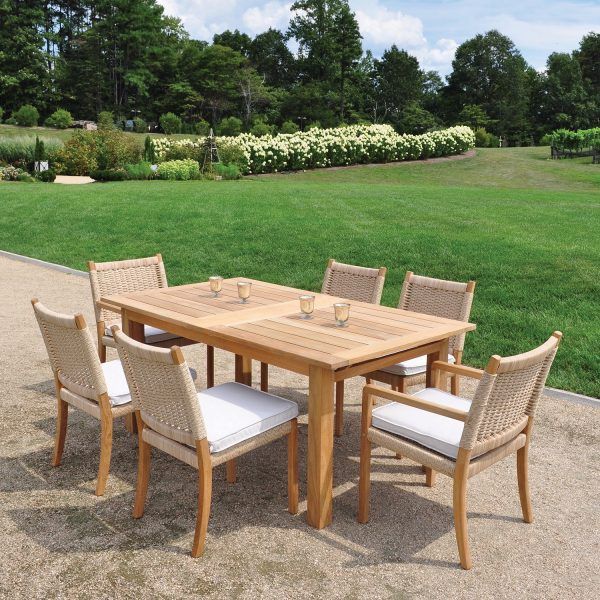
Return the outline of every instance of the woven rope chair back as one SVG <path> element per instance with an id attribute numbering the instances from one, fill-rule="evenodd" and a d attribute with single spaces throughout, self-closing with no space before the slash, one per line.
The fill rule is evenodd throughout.
<path id="1" fill-rule="evenodd" d="M 521 432 L 526 425 L 529 417 L 533 417 L 550 369 L 556 354 L 561 335 L 556 333 L 537 349 L 515 356 L 500 358 L 497 374 L 485 372 L 476 391 L 463 433 L 460 445 L 480 453 L 507 442 Z"/>
<path id="2" fill-rule="evenodd" d="M 179 350 L 153 347 L 133 340 L 115 327 L 113 332 L 118 351 L 128 382 L 134 408 L 140 411 L 143 418 L 147 415 L 164 425 L 193 435 L 196 440 L 206 439 L 206 432 L 194 384 L 188 367 L 182 357 L 180 365 L 174 356 Z"/>
<path id="3" fill-rule="evenodd" d="M 386 271 L 383 267 L 379 269 L 356 266 L 340 263 L 330 260 L 325 271 L 322 287 L 322 293 L 351 300 L 379 304 L 381 300 Z"/>
<path id="4" fill-rule="evenodd" d="M 120 261 L 91 264 L 89 274 L 96 317 L 97 321 L 103 321 L 108 325 L 115 322 L 120 322 L 120 315 L 112 311 L 98 307 L 97 303 L 101 296 L 123 294 L 155 288 L 163 288 L 168 286 L 164 264 L 160 255 L 151 257 Z"/>
<path id="5" fill-rule="evenodd" d="M 402 289 L 398 308 L 406 310 L 465 322 L 469 320 L 473 298 L 474 282 L 465 283 L 450 281 L 415 275 L 409 271 L 405 278 Z M 449 338 L 449 352 L 462 351 L 464 347 L 465 333 Z"/>
<path id="6" fill-rule="evenodd" d="M 47 308 L 38 301 L 33 301 L 33 308 L 46 346 L 52 369 L 62 385 L 72 392 L 88 399 L 98 401 L 98 397 L 107 391 L 106 383 L 93 339 L 82 315 L 71 316 L 55 312 Z"/>

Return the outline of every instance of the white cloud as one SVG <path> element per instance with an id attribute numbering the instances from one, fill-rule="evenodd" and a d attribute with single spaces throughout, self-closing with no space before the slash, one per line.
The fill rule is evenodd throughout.
<path id="1" fill-rule="evenodd" d="M 246 30 L 254 34 L 261 33 L 272 27 L 285 30 L 289 22 L 291 15 L 290 9 L 292 3 L 282 3 L 274 1 L 270 1 L 262 6 L 254 6 L 248 9 L 243 13 L 242 20 L 245 26 Z"/>
<path id="2" fill-rule="evenodd" d="M 393 11 L 376 3 L 370 3 L 369 9 L 356 9 L 356 16 L 365 41 L 371 41 L 378 45 L 390 45 L 395 44 L 400 47 L 415 47 L 423 45 L 426 41 L 423 32 L 423 25 L 420 19 L 403 13 L 399 11 Z"/>
<path id="3" fill-rule="evenodd" d="M 454 39 L 441 38 L 433 47 L 424 47 L 415 52 L 422 66 L 429 69 L 434 68 L 446 67 L 450 65 L 454 57 L 456 50 L 459 45 Z"/>

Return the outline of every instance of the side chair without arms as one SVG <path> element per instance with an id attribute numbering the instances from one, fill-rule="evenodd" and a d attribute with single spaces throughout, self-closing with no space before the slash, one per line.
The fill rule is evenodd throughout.
<path id="1" fill-rule="evenodd" d="M 535 411 L 562 336 L 561 332 L 555 332 L 546 342 L 534 350 L 510 357 L 491 356 L 485 371 L 438 361 L 434 362 L 434 384 L 441 371 L 477 379 L 479 383 L 472 402 L 436 388 L 427 388 L 411 395 L 367 384 L 363 393 L 358 521 L 365 524 L 369 518 L 371 448 L 373 444 L 387 448 L 452 478 L 454 520 L 461 567 L 468 570 L 472 566 L 467 527 L 467 480 L 510 454 L 516 454 L 518 488 L 524 522 L 531 523 L 533 519 L 528 477 L 528 456 Z M 393 402 L 373 409 L 373 397 L 383 398 Z"/>
<path id="2" fill-rule="evenodd" d="M 106 362 L 106 347 L 117 348 L 112 336 L 111 326 L 122 322 L 119 314 L 99 306 L 98 302 L 102 296 L 124 294 L 151 289 L 168 288 L 168 281 L 161 253 L 151 257 L 100 263 L 89 261 L 88 266 L 96 320 L 98 343 L 98 352 L 101 362 Z M 173 344 L 184 345 L 195 343 L 160 329 L 144 324 L 144 337 L 147 344 L 170 348 Z M 207 346 L 207 387 L 212 387 L 214 383 L 214 350 L 213 346 Z"/>
<path id="3" fill-rule="evenodd" d="M 283 437 L 287 437 L 288 483 L 288 511 L 294 515 L 298 509 L 297 424 L 298 407 L 296 403 L 260 391 L 239 383 L 225 383 L 197 393 L 181 351 L 176 345 L 170 349 L 148 346 L 130 338 L 113 326 L 112 331 L 130 387 L 138 425 L 139 447 L 139 460 L 137 486 L 133 516 L 140 519 L 143 515 L 149 480 L 151 447 L 159 449 L 198 470 L 198 511 L 192 550 L 192 557 L 199 557 L 204 551 L 211 503 L 213 467 L 226 463 L 227 481 L 234 484 L 236 478 L 236 458 L 248 452 Z"/>
<path id="4" fill-rule="evenodd" d="M 118 417 L 126 416 L 134 412 L 125 375 L 119 360 L 101 363 L 98 356 L 92 336 L 82 314 L 77 314 L 73 316 L 57 313 L 47 308 L 36 299 L 32 299 L 32 304 L 47 350 L 54 377 L 58 409 L 54 449 L 52 461 L 53 466 L 60 466 L 65 443 L 69 406 L 82 410 L 100 421 L 100 460 L 95 492 L 99 497 L 104 494 L 110 467 L 112 444 L 113 420 Z"/>
<path id="5" fill-rule="evenodd" d="M 372 268 L 351 265 L 337 262 L 333 259 L 329 259 L 324 275 L 321 293 L 344 298 L 345 299 L 376 304 L 380 303 L 387 270 L 386 267 Z M 344 380 L 336 383 L 335 391 L 336 413 L 335 411 L 334 431 L 336 436 L 341 436 L 343 431 Z M 268 391 L 268 364 L 261 362 L 261 390 Z"/>

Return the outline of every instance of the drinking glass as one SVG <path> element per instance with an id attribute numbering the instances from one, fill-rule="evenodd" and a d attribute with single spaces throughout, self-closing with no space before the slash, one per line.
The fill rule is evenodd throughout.
<path id="1" fill-rule="evenodd" d="M 209 279 L 210 288 L 213 294 L 213 297 L 218 297 L 221 290 L 222 289 L 223 277 L 219 276 L 210 276 Z"/>
<path id="2" fill-rule="evenodd" d="M 251 292 L 251 282 L 237 282 L 238 295 L 241 303 L 247 303 L 249 297 Z"/>
<path id="3" fill-rule="evenodd" d="M 302 313 L 303 313 L 301 318 L 306 319 L 310 319 L 312 314 L 314 310 L 314 303 L 315 295 L 299 295 L 300 307 Z"/>
<path id="4" fill-rule="evenodd" d="M 334 303 L 334 309 L 336 324 L 336 326 L 341 327 L 347 326 L 347 322 L 349 317 L 350 304 L 346 303 Z"/>

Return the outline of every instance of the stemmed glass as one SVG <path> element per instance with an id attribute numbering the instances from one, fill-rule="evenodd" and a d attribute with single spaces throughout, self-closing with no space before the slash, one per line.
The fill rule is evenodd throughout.
<path id="1" fill-rule="evenodd" d="M 222 288 L 223 278 L 222 276 L 210 276 L 209 279 L 210 288 L 213 294 L 213 297 L 218 297 L 220 292 Z"/>
<path id="2" fill-rule="evenodd" d="M 306 294 L 307 295 L 300 295 L 299 298 L 300 303 L 300 307 L 302 314 L 301 318 L 306 319 L 310 319 L 312 314 L 314 310 L 314 302 L 315 296 Z"/>
<path id="3" fill-rule="evenodd" d="M 336 324 L 336 326 L 341 327 L 346 327 L 349 316 L 350 304 L 346 303 L 334 303 L 334 309 Z"/>
<path id="4" fill-rule="evenodd" d="M 237 282 L 238 295 L 241 303 L 247 303 L 249 297 L 251 292 L 251 282 Z"/>

